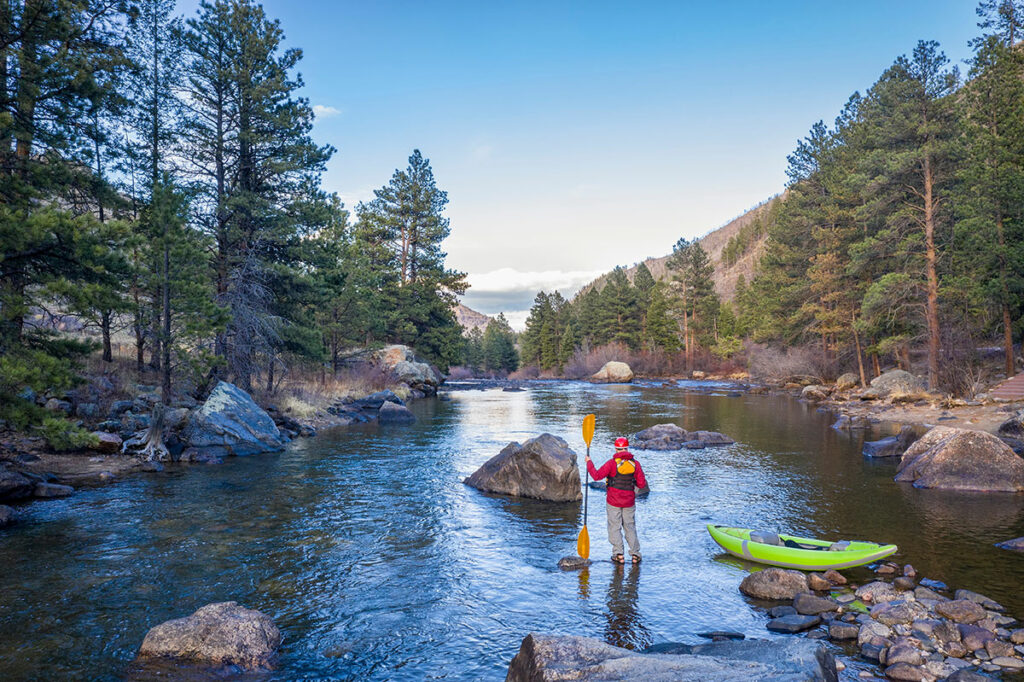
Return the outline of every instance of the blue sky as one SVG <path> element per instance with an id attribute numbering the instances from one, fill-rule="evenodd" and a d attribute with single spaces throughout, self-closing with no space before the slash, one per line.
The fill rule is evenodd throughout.
<path id="1" fill-rule="evenodd" d="M 784 188 L 786 156 L 817 119 L 832 120 L 852 92 L 866 89 L 899 54 L 909 52 L 919 39 L 936 39 L 955 63 L 969 56 L 967 41 L 977 33 L 973 0 L 904 0 L 843 2 L 422 2 L 325 2 L 273 0 L 263 3 L 269 15 L 280 19 L 289 45 L 303 48 L 304 93 L 319 110 L 314 136 L 339 148 L 324 179 L 327 189 L 340 193 L 350 208 L 385 183 L 416 147 L 431 160 L 439 186 L 449 192 L 452 235 L 446 242 L 449 265 L 470 274 L 466 304 L 487 313 L 507 312 L 519 324 L 539 288 L 559 288 L 568 295 L 599 272 L 669 252 L 676 239 L 704 234 Z"/>

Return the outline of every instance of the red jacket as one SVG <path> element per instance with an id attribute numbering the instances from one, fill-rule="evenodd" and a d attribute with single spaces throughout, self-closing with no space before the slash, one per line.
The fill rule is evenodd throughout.
<path id="1" fill-rule="evenodd" d="M 591 461 L 587 461 L 587 468 L 591 477 L 596 480 L 606 479 L 616 473 L 617 467 L 615 463 L 616 458 L 624 460 L 633 460 L 636 467 L 635 475 L 635 485 L 639 488 L 647 487 L 646 480 L 640 463 L 634 460 L 632 454 L 628 452 L 616 453 L 614 458 L 607 461 L 599 469 L 595 469 Z M 624 490 L 616 488 L 607 487 L 607 501 L 609 505 L 621 508 L 631 507 L 635 505 L 635 490 Z"/>

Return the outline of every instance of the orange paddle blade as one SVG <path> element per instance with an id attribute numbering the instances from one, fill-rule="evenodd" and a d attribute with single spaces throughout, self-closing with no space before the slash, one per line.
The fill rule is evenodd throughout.
<path id="1" fill-rule="evenodd" d="M 579 534 L 577 542 L 577 548 L 578 554 L 581 558 L 588 559 L 590 546 L 589 535 L 586 527 L 584 524 Z"/>
<path id="2" fill-rule="evenodd" d="M 583 436 L 586 444 L 589 448 L 594 435 L 596 418 L 594 414 L 589 414 L 584 418 L 582 427 L 583 431 Z"/>

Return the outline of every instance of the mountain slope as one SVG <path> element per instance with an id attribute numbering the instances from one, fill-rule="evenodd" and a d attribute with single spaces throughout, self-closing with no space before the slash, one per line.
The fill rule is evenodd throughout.
<path id="1" fill-rule="evenodd" d="M 705 235 L 698 240 L 707 253 L 714 266 L 714 286 L 723 301 L 729 301 L 733 298 L 737 281 L 741 275 L 750 283 L 757 263 L 764 251 L 767 235 L 766 225 L 773 219 L 773 215 L 784 198 L 784 194 L 769 199 Z M 653 277 L 658 281 L 668 277 L 666 263 L 671 254 L 644 260 Z M 582 288 L 580 293 L 584 293 L 592 287 L 602 288 L 607 274 Z M 626 269 L 627 278 L 633 281 L 638 264 Z"/>
<path id="2" fill-rule="evenodd" d="M 489 316 L 474 310 L 460 303 L 455 308 L 456 319 L 462 325 L 467 333 L 473 329 L 478 328 L 483 331 L 491 319 Z"/>

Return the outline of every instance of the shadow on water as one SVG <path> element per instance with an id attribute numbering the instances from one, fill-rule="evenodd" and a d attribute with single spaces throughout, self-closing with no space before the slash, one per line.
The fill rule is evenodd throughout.
<path id="1" fill-rule="evenodd" d="M 1012 615 L 1024 616 L 1024 569 L 1018 555 L 993 548 L 994 542 L 1024 535 L 1024 496 L 969 496 L 918 490 L 893 481 L 895 462 L 873 462 L 860 455 L 862 436 L 832 431 L 830 417 L 789 398 L 689 394 L 678 388 L 542 383 L 517 392 L 454 392 L 450 401 L 424 400 L 411 404 L 418 423 L 391 429 L 373 425 L 330 430 L 274 455 L 232 459 L 222 466 L 178 468 L 25 508 L 22 522 L 0 534 L 0 562 L 5 572 L 0 598 L 0 659 L 5 679 L 117 678 L 124 675 L 148 628 L 211 602 L 233 600 L 271 615 L 285 634 L 278 668 L 262 679 L 324 678 L 349 680 L 500 679 L 527 632 L 578 633 L 636 649 L 661 641 L 696 642 L 695 632 L 722 628 L 765 637 L 764 618 L 736 589 L 752 566 L 724 556 L 705 531 L 707 522 L 789 531 L 800 535 L 895 542 L 901 549 L 895 560 L 914 564 L 922 575 L 983 592 L 1005 604 Z M 591 455 L 598 464 L 612 455 L 612 439 L 663 422 L 726 433 L 737 444 L 696 451 L 636 453 L 654 487 L 637 505 L 637 525 L 645 556 L 642 570 L 601 559 L 576 576 L 556 569 L 558 558 L 574 553 L 582 516 L 580 503 L 558 504 L 487 495 L 463 485 L 462 480 L 509 443 L 550 431 L 583 455 L 581 420 L 589 412 L 599 415 Z M 588 491 L 592 557 L 608 557 L 601 492 Z"/>

